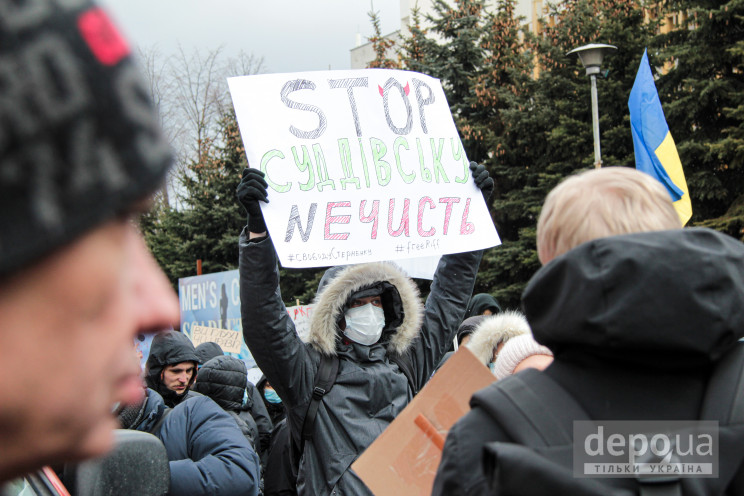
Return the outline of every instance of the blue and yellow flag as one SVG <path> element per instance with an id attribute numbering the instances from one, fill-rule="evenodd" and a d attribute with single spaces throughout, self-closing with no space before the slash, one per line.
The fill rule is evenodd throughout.
<path id="1" fill-rule="evenodd" d="M 688 190 L 684 174 L 674 141 L 669 130 L 655 85 L 646 50 L 645 49 L 628 102 L 632 134 L 635 152 L 636 168 L 659 180 L 666 188 L 670 195 L 683 225 L 687 223 L 693 214 Z"/>

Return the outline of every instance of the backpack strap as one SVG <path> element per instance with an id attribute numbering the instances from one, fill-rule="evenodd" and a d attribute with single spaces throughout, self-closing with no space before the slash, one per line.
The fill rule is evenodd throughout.
<path id="1" fill-rule="evenodd" d="M 406 377 L 410 387 L 411 387 L 414 396 L 418 395 L 419 390 L 418 386 L 416 382 L 412 364 L 404 355 L 393 354 L 389 356 L 390 361 L 396 364 Z"/>
<path id="2" fill-rule="evenodd" d="M 337 356 L 332 356 L 321 354 L 319 367 L 312 394 L 303 423 L 301 437 L 302 441 L 301 452 L 304 447 L 304 441 L 312 438 L 318 409 L 323 396 L 329 392 L 334 384 L 338 373 L 339 365 L 339 360 Z"/>
<path id="3" fill-rule="evenodd" d="M 573 420 L 590 420 L 589 416 L 576 400 L 557 383 L 545 374 L 535 369 L 528 369 L 522 373 L 505 378 L 474 395 L 470 406 L 481 406 L 498 421 L 508 435 L 517 443 L 535 448 L 567 445 L 573 442 Z"/>

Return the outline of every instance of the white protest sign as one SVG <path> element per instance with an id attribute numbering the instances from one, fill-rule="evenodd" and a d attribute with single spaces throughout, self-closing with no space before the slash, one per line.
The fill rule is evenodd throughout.
<path id="1" fill-rule="evenodd" d="M 472 181 L 466 157 L 439 80 L 414 72 L 381 69 L 349 70 L 231 77 L 228 81 L 249 165 L 266 173 L 269 203 L 261 208 L 283 267 L 313 267 L 432 256 L 489 248 L 500 242 L 480 191 Z"/>
<path id="2" fill-rule="evenodd" d="M 295 326 L 296 332 L 303 340 L 309 332 L 312 313 L 314 306 L 310 305 L 302 305 L 285 308 L 287 311 Z"/>
<path id="3" fill-rule="evenodd" d="M 231 330 L 194 325 L 191 328 L 191 339 L 194 346 L 197 346 L 205 342 L 215 342 L 226 352 L 237 353 L 241 353 L 242 336 L 240 332 Z"/>

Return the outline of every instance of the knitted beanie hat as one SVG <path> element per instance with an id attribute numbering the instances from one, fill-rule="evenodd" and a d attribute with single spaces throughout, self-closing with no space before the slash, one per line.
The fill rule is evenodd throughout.
<path id="1" fill-rule="evenodd" d="M 106 221 L 125 213 L 137 202 L 158 188 L 171 161 L 171 152 L 161 133 L 149 92 L 130 56 L 130 50 L 105 13 L 88 0 L 46 0 L 34 1 L 0 0 L 0 277 L 31 263 Z"/>
<path id="2" fill-rule="evenodd" d="M 494 365 L 493 373 L 498 380 L 513 374 L 515 369 L 522 361 L 531 356 L 536 355 L 547 355 L 552 356 L 553 354 L 548 348 L 537 343 L 534 339 L 531 334 L 523 334 L 512 338 L 506 343 L 498 355 Z"/>

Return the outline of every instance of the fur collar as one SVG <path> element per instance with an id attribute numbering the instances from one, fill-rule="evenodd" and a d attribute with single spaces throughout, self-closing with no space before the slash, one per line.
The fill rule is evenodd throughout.
<path id="1" fill-rule="evenodd" d="M 344 305 L 351 295 L 370 284 L 380 281 L 386 281 L 397 288 L 403 307 L 404 320 L 390 339 L 387 350 L 391 353 L 402 354 L 408 349 L 419 333 L 423 318 L 423 308 L 418 289 L 413 281 L 409 278 L 394 264 L 382 262 L 348 266 L 343 269 L 327 284 L 315 298 L 313 314 L 311 318 L 310 329 L 305 341 L 310 344 L 318 351 L 327 355 L 336 355 L 337 322 L 342 313 Z"/>

